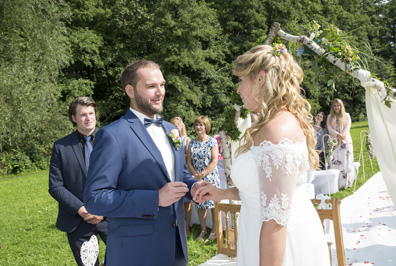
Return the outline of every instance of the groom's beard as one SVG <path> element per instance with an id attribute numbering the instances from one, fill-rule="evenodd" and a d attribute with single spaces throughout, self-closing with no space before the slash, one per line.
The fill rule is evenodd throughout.
<path id="1" fill-rule="evenodd" d="M 136 89 L 134 89 L 135 99 L 136 104 L 139 110 L 146 114 L 153 115 L 160 114 L 163 110 L 163 99 L 162 97 L 161 104 L 162 105 L 156 106 L 152 105 L 150 101 L 150 99 L 146 99 L 139 96 L 141 95 L 138 94 Z"/>

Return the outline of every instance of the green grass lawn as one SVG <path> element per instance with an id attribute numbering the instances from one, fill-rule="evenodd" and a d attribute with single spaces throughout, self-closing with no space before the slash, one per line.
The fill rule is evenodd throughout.
<path id="1" fill-rule="evenodd" d="M 50 266 L 69 265 L 75 265 L 73 256 L 70 250 L 65 233 L 58 230 L 55 226 L 58 203 L 48 194 L 48 171 L 34 173 L 18 176 L 0 176 L 0 193 L 1 197 L 0 206 L 0 265 L 46 265 Z M 189 266 L 196 266 L 216 255 L 216 242 L 205 244 L 201 241 L 196 243 L 195 238 L 199 236 L 200 229 L 199 225 L 194 225 L 188 238 L 189 252 Z M 360 146 L 360 131 L 369 129 L 366 121 L 352 124 L 351 132 L 354 143 L 354 151 L 355 161 L 359 160 Z M 358 176 L 357 189 L 375 173 L 379 171 L 377 161 L 373 159 L 373 171 L 366 151 L 364 152 L 365 168 L 365 178 L 363 178 L 362 165 Z M 353 187 L 331 195 L 341 199 L 353 193 Z M 100 241 L 100 260 L 104 259 L 104 244 Z"/>

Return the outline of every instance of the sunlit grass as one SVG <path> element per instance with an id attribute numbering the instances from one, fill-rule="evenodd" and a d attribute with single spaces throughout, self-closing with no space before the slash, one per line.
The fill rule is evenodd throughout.
<path id="1" fill-rule="evenodd" d="M 0 206 L 0 265 L 71 265 L 75 265 L 74 259 L 67 240 L 66 234 L 55 227 L 58 204 L 48 193 L 48 171 L 45 172 L 16 176 L 18 177 L 0 177 L 0 193 L 1 197 Z M 103 260 L 104 256 L 104 249 L 102 242 L 100 258 Z"/>

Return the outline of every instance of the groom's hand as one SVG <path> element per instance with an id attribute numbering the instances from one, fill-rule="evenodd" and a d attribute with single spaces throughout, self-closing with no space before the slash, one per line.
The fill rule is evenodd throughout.
<path id="1" fill-rule="evenodd" d="M 170 205 L 179 200 L 189 191 L 188 187 L 185 183 L 181 182 L 169 182 L 159 190 L 159 206 L 164 207 L 170 206 Z"/>
<path id="2" fill-rule="evenodd" d="M 94 224 L 94 225 L 99 223 L 99 222 L 103 220 L 103 216 L 99 216 L 93 215 L 87 212 L 85 206 L 82 206 L 78 211 L 78 213 L 87 223 Z"/>
<path id="3" fill-rule="evenodd" d="M 194 183 L 191 189 L 191 195 L 194 199 L 195 197 L 197 192 L 200 188 L 205 186 L 210 185 L 210 183 L 206 181 L 201 181 Z"/>

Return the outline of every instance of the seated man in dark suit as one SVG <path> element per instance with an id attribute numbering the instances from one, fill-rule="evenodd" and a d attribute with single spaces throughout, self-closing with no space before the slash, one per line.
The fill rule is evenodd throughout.
<path id="1" fill-rule="evenodd" d="M 97 109 L 94 100 L 88 97 L 78 97 L 70 104 L 69 111 L 69 118 L 73 125 L 77 127 L 76 131 L 55 142 L 52 153 L 49 176 L 49 194 L 59 202 L 59 211 L 56 226 L 61 230 L 67 233 L 68 240 L 76 261 L 78 265 L 83 265 L 81 258 L 81 247 L 84 242 L 89 241 L 92 235 L 100 235 L 105 244 L 107 240 L 107 222 L 103 216 L 98 216 L 88 213 L 83 202 L 83 194 L 89 162 L 90 153 L 92 150 L 93 139 L 97 130 L 96 127 L 96 113 Z M 100 265 L 97 259 L 96 265 Z"/>

